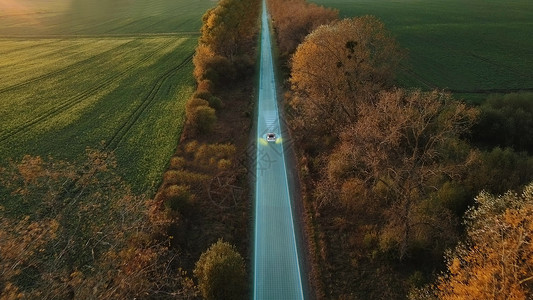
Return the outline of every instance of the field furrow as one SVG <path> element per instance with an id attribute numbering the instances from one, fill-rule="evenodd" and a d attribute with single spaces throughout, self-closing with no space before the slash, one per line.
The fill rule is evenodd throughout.
<path id="1" fill-rule="evenodd" d="M 150 59 L 154 55 L 155 55 L 161 50 L 168 46 L 173 41 L 168 41 L 168 43 L 163 43 L 153 52 L 147 54 L 142 58 L 131 63 L 125 69 L 118 73 L 115 73 L 111 76 L 100 82 L 96 85 L 84 90 L 63 102 L 59 103 L 50 109 L 45 111 L 24 123 L 12 128 L 5 132 L 0 132 L 0 143 L 18 134 L 27 130 L 31 127 L 37 124 L 64 112 L 87 98 L 91 95 L 95 94 L 100 90 L 111 84 L 133 70 L 136 66 L 140 65 Z"/>
<path id="2" fill-rule="evenodd" d="M 48 43 L 37 42 L 31 39 L 20 39 L 17 43 L 13 43 L 12 38 L 7 38 L 5 39 L 0 39 L 0 53 L 4 58 L 8 55 L 14 52 L 18 52 L 33 48 L 37 46 L 48 46 L 56 43 L 60 41 L 52 38 Z"/>
<path id="3" fill-rule="evenodd" d="M 0 166 L 10 160 L 17 160 L 28 154 L 67 160 L 74 163 L 84 159 L 86 148 L 99 148 L 107 146 L 107 150 L 115 152 L 119 166 L 118 170 L 137 192 L 147 192 L 156 185 L 178 143 L 185 116 L 184 106 L 194 89 L 192 54 L 197 44 L 203 14 L 217 3 L 209 0 L 155 0 L 151 1 L 63 0 L 40 1 L 30 0 L 17 0 L 10 6 L 0 6 L 0 121 Z"/>
<path id="4" fill-rule="evenodd" d="M 133 43 L 134 39 L 129 39 L 127 40 L 119 40 L 118 45 L 102 45 L 102 48 L 95 48 L 99 50 L 94 54 L 90 52 L 79 51 L 85 55 L 78 56 L 75 54 L 73 60 L 69 60 L 61 64 L 61 61 L 55 60 L 48 60 L 42 63 L 38 61 L 34 61 L 25 68 L 22 64 L 15 68 L 19 70 L 12 73 L 11 69 L 3 68 L 5 69 L 0 68 L 0 74 L 5 74 L 3 85 L 13 82 L 17 83 L 0 88 L 0 94 L 10 91 L 54 77 L 61 73 L 70 72 L 77 72 L 84 69 L 83 65 L 87 65 L 109 56 L 111 54 L 116 53 L 121 49 L 126 49 L 128 45 Z M 18 83 L 16 79 L 23 79 L 29 76 L 33 76 L 37 73 L 44 71 L 48 69 L 52 69 L 51 71 L 28 79 Z M 62 56 L 59 58 L 64 59 L 68 58 L 71 56 Z M 66 64 L 62 67 L 56 69 L 58 65 L 60 66 Z M 18 60 L 24 60 L 24 58 L 18 58 Z M 31 57 L 31 53 L 26 56 Z M 11 81 L 8 78 L 13 77 Z M 39 51 L 38 48 L 33 50 Z"/>
<path id="5" fill-rule="evenodd" d="M 194 53 L 192 53 L 181 62 L 181 63 L 169 70 L 165 73 L 155 80 L 155 83 L 146 97 L 142 101 L 139 106 L 135 109 L 127 120 L 118 129 L 115 133 L 106 143 L 105 148 L 115 150 L 123 140 L 125 136 L 131 128 L 137 121 L 141 115 L 152 103 L 158 94 L 159 91 L 167 79 L 174 73 L 179 71 L 186 65 L 191 63 Z"/>

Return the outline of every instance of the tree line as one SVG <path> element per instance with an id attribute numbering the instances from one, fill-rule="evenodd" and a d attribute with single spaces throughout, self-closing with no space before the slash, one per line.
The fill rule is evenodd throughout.
<path id="1" fill-rule="evenodd" d="M 496 265 L 517 263 L 533 254 L 517 236 L 527 233 L 527 209 L 515 203 L 529 202 L 529 187 L 521 198 L 506 193 L 505 200 L 487 193 L 503 194 L 509 190 L 519 191 L 533 179 L 530 135 L 533 95 L 526 93 L 492 97 L 479 107 L 468 106 L 443 90 L 425 91 L 399 88 L 394 85 L 395 74 L 406 53 L 376 17 L 367 16 L 338 20 L 335 11 L 298 1 L 269 1 L 281 54 L 289 69 L 285 98 L 291 134 L 299 148 L 300 173 L 304 181 L 306 215 L 310 217 L 308 228 L 317 281 L 318 298 L 352 298 L 354 293 L 366 298 L 405 298 L 411 290 L 412 299 L 459 299 L 475 289 L 479 290 L 477 299 L 502 298 L 512 294 L 524 298 L 531 297 L 530 265 L 503 272 L 492 270 Z M 487 209 L 482 205 L 499 200 L 502 206 L 486 215 L 502 221 L 489 222 L 473 215 Z M 483 234 L 511 226 L 507 232 L 498 231 L 504 245 L 487 242 L 495 235 Z M 299 22 L 301 16 L 320 15 L 312 21 Z M 497 255 L 516 246 L 503 261 Z M 448 256 L 448 265 L 443 263 L 444 252 L 453 249 Z M 476 247 L 483 247 L 485 255 L 480 257 Z M 490 294 L 487 288 L 495 285 L 499 287 Z"/>
<path id="2" fill-rule="evenodd" d="M 170 247 L 192 258 L 185 260 L 185 269 L 191 270 L 196 279 L 196 296 L 201 296 L 205 299 L 245 299 L 248 293 L 248 280 L 245 260 L 239 252 L 245 253 L 248 246 L 246 242 L 249 208 L 246 198 L 247 192 L 247 170 L 242 165 L 242 156 L 245 151 L 243 144 L 228 142 L 247 138 L 240 122 L 251 123 L 234 105 L 249 105 L 250 99 L 241 95 L 246 86 L 250 84 L 255 68 L 256 42 L 260 4 L 258 0 L 222 0 L 204 14 L 199 42 L 193 59 L 194 67 L 193 73 L 198 87 L 186 104 L 186 123 L 176 153 L 171 159 L 169 169 L 165 172 L 161 186 L 154 199 L 158 213 L 165 222 L 164 234 L 170 238 Z M 222 114 L 229 115 L 230 121 L 221 119 Z M 238 242 L 238 248 L 229 242 Z M 234 132 L 243 132 L 240 136 Z"/>

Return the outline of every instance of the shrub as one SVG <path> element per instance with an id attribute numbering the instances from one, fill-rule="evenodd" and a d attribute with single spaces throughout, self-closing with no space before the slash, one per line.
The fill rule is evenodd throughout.
<path id="1" fill-rule="evenodd" d="M 230 169 L 232 165 L 232 161 L 228 159 L 220 159 L 218 162 L 218 169 L 221 170 L 228 170 Z"/>
<path id="2" fill-rule="evenodd" d="M 212 81 L 206 79 L 204 80 L 200 80 L 198 83 L 197 89 L 200 90 L 208 91 L 213 92 L 214 88 L 214 85 Z"/>
<path id="3" fill-rule="evenodd" d="M 165 205 L 169 208 L 174 211 L 181 211 L 185 210 L 190 207 L 193 200 L 193 196 L 190 191 L 189 187 L 185 185 L 181 185 L 173 184 L 174 185 L 167 186 L 164 191 L 165 197 Z"/>
<path id="4" fill-rule="evenodd" d="M 223 104 L 221 99 L 218 97 L 213 95 L 209 100 L 208 98 L 209 106 L 211 107 L 218 110 L 218 109 L 222 108 Z"/>
<path id="5" fill-rule="evenodd" d="M 480 163 L 473 168 L 468 174 L 466 181 L 466 185 L 476 192 L 482 190 L 497 194 L 501 194 L 508 190 L 516 190 L 520 188 L 524 185 L 533 180 L 533 157 L 528 156 L 526 152 L 517 152 L 509 148 L 502 149 L 497 147 L 489 151 L 480 153 Z"/>
<path id="6" fill-rule="evenodd" d="M 223 85 L 229 83 L 235 79 L 235 71 L 233 66 L 231 62 L 227 58 L 220 56 L 216 56 L 208 59 L 205 63 L 205 70 L 200 78 L 196 79 L 203 80 L 210 80 L 216 86 Z"/>
<path id="7" fill-rule="evenodd" d="M 208 300 L 241 299 L 245 299 L 246 285 L 246 278 L 244 261 L 240 254 L 235 249 L 235 247 L 226 242 L 224 242 L 220 239 L 201 255 L 194 270 L 194 274 L 198 280 L 198 284 L 203 297 Z"/>
<path id="8" fill-rule="evenodd" d="M 208 101 L 204 99 L 198 98 L 193 97 L 188 100 L 186 104 L 186 113 L 188 118 L 191 116 L 189 115 L 194 109 L 195 108 L 201 106 L 207 106 L 209 105 Z"/>
<path id="9" fill-rule="evenodd" d="M 253 74 L 255 69 L 254 70 L 255 65 L 254 61 L 250 56 L 246 55 L 241 55 L 236 58 L 234 62 L 234 66 L 236 74 L 237 79 L 242 79 L 247 77 Z"/>
<path id="10" fill-rule="evenodd" d="M 211 107 L 217 110 L 221 108 L 222 106 L 222 102 L 220 98 L 215 96 L 208 91 L 204 90 L 199 90 L 194 94 L 194 98 L 199 98 L 208 101 L 210 107 Z"/>
<path id="11" fill-rule="evenodd" d="M 178 183 L 178 171 L 174 170 L 168 170 L 170 171 L 166 171 L 163 176 L 163 183 L 167 185 L 176 184 Z"/>
<path id="12" fill-rule="evenodd" d="M 180 169 L 186 166 L 186 161 L 183 157 L 177 156 L 175 156 L 171 158 L 170 163 L 170 169 Z"/>
<path id="13" fill-rule="evenodd" d="M 193 58 L 193 63 L 195 67 L 193 73 L 194 76 L 197 82 L 200 82 L 205 79 L 205 75 L 208 61 L 214 57 L 215 55 L 209 46 L 200 44 L 196 49 L 195 54 Z"/>
<path id="14" fill-rule="evenodd" d="M 194 160 L 197 164 L 206 167 L 212 166 L 215 163 L 220 159 L 228 159 L 234 156 L 236 152 L 235 146 L 228 143 L 229 144 L 218 144 L 202 145 L 196 150 Z"/>
<path id="15" fill-rule="evenodd" d="M 205 99 L 203 100 L 209 101 L 209 98 L 213 96 L 212 93 L 206 90 L 202 90 L 198 89 L 194 94 L 195 95 L 192 97 L 196 98 Z"/>
<path id="16" fill-rule="evenodd" d="M 188 121 L 195 131 L 199 133 L 206 133 L 210 132 L 215 124 L 216 120 L 215 110 L 207 105 L 202 105 L 193 108 L 187 112 Z"/>
<path id="17" fill-rule="evenodd" d="M 199 146 L 197 141 L 195 140 L 194 140 L 187 143 L 184 148 L 185 152 L 189 154 L 194 153 Z"/>

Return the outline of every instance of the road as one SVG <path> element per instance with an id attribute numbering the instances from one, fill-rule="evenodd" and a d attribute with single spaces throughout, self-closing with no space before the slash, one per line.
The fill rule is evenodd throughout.
<path id="1" fill-rule="evenodd" d="M 260 74 L 257 123 L 256 183 L 255 204 L 254 268 L 254 300 L 281 300 L 304 299 L 297 243 L 295 233 L 283 146 L 283 139 L 278 112 L 276 87 L 274 74 L 269 27 L 265 0 L 263 2 L 261 41 Z M 275 133 L 278 139 L 274 142 L 267 142 L 265 134 L 270 132 Z"/>

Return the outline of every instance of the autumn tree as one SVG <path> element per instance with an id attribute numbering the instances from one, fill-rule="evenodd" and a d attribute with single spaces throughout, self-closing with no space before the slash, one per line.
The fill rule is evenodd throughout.
<path id="1" fill-rule="evenodd" d="M 253 39 L 257 31 L 257 21 L 260 6 L 258 1 L 240 0 L 222 0 L 213 8 L 207 11 L 203 17 L 202 35 L 200 39 L 200 44 L 209 45 L 214 53 L 225 57 L 232 61 L 239 55 L 246 53 L 249 47 L 254 44 Z"/>
<path id="2" fill-rule="evenodd" d="M 376 94 L 383 89 L 389 88 L 393 82 L 394 73 L 403 55 L 397 43 L 378 19 L 372 16 L 367 16 L 350 19 L 345 19 L 331 25 L 322 25 L 306 37 L 304 41 L 297 49 L 292 59 L 292 67 L 290 80 L 294 94 L 290 104 L 296 118 L 294 123 L 297 128 L 314 133 L 306 136 L 306 138 L 320 137 L 335 135 L 336 129 L 356 121 L 358 114 L 358 104 L 369 100 Z"/>
<path id="3" fill-rule="evenodd" d="M 224 86 L 248 75 L 253 73 L 255 37 L 258 30 L 257 22 L 260 6 L 258 0 L 222 0 L 214 7 L 205 13 L 202 20 L 201 36 L 192 61 L 195 65 L 194 74 L 199 85 L 209 85 L 208 91 L 213 92 L 213 88 Z"/>
<path id="4" fill-rule="evenodd" d="M 305 38 L 308 34 L 321 25 L 329 24 L 338 18 L 338 11 L 311 3 L 308 3 L 304 0 L 291 0 L 287 1 L 281 0 L 268 0 L 270 14 L 271 13 L 278 43 L 279 48 L 282 56 L 287 57 L 293 54 L 297 47 Z"/>
<path id="5" fill-rule="evenodd" d="M 219 86 L 235 78 L 235 71 L 229 59 L 221 55 L 214 52 L 209 45 L 200 44 L 196 49 L 193 61 L 195 68 L 193 73 L 198 83 L 199 82 L 207 80 Z"/>
<path id="6" fill-rule="evenodd" d="M 508 192 L 502 196 L 495 196 L 482 192 L 475 200 L 476 206 L 467 212 L 464 220 L 467 227 L 467 241 L 461 244 L 447 256 L 447 272 L 438 278 L 437 282 L 433 288 L 413 293 L 412 299 L 441 299 L 445 300 L 460 299 L 531 299 L 533 295 L 533 246 L 531 242 L 533 231 L 533 182 L 525 187 L 521 195 L 512 192 Z"/>
<path id="7" fill-rule="evenodd" d="M 377 98 L 376 102 L 359 105 L 359 118 L 356 122 L 347 126 L 341 132 L 339 145 L 329 157 L 325 178 L 317 189 L 317 196 L 324 201 L 339 201 L 346 207 L 365 209 L 365 201 L 379 206 L 377 210 L 379 217 L 376 225 L 380 226 L 380 241 L 382 250 L 397 249 L 400 258 L 404 258 L 413 242 L 422 242 L 431 243 L 432 239 L 444 236 L 452 231 L 445 232 L 450 226 L 449 214 L 436 203 L 429 201 L 430 195 L 438 190 L 443 183 L 457 176 L 466 167 L 469 157 L 469 148 L 464 146 L 459 138 L 472 124 L 477 112 L 454 100 L 447 94 L 436 91 L 426 93 L 418 91 L 410 92 L 398 89 L 391 92 L 382 92 Z"/>
<path id="8" fill-rule="evenodd" d="M 186 113 L 188 129 L 193 131 L 196 133 L 207 133 L 211 131 L 215 124 L 217 119 L 215 109 L 209 106 L 209 102 L 206 100 L 198 98 L 190 98 L 186 104 Z"/>
<path id="9" fill-rule="evenodd" d="M 244 261 L 240 254 L 235 249 L 235 247 L 226 242 L 219 240 L 211 246 L 208 250 L 201 255 L 195 267 L 194 274 L 198 279 L 200 289 L 204 298 L 208 300 L 241 299 L 245 299 L 246 285 L 246 275 Z"/>
<path id="10" fill-rule="evenodd" d="M 154 213 L 154 203 L 143 196 L 135 195 L 114 171 L 116 163 L 113 154 L 95 150 L 87 150 L 87 161 L 81 166 L 64 162 L 27 156 L 19 163 L 13 162 L 0 171 L 0 192 L 3 197 L 0 215 L 0 298 L 12 299 L 19 296 L 30 299 L 60 299 L 79 298 L 116 299 L 166 295 L 171 294 L 180 295 L 184 298 L 194 297 L 196 290 L 191 280 L 180 270 L 174 269 L 173 262 L 176 256 L 168 246 L 168 238 L 156 231 L 169 221 Z"/>

